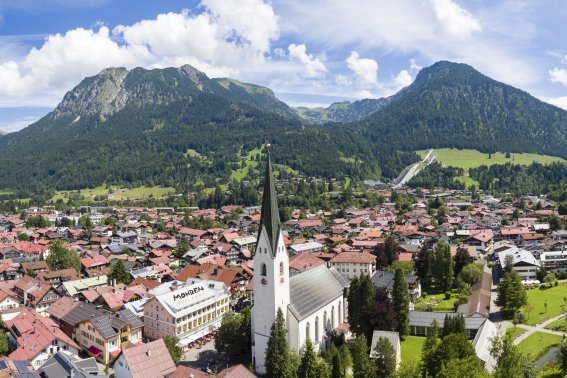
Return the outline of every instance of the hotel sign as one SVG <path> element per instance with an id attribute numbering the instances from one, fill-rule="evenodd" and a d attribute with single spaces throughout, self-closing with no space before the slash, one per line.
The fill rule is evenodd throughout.
<path id="1" fill-rule="evenodd" d="M 173 300 L 182 299 L 183 299 L 204 290 L 203 286 L 199 286 L 201 287 L 196 287 L 175 295 L 173 296 Z"/>

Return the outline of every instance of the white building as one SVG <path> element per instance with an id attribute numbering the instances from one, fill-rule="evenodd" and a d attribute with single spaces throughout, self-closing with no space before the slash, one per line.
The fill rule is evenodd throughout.
<path id="1" fill-rule="evenodd" d="M 253 279 L 254 295 L 254 305 L 252 309 L 252 352 L 253 362 L 256 373 L 265 374 L 265 356 L 271 329 L 279 308 L 282 310 L 287 326 L 288 346 L 299 352 L 308 336 L 314 342 L 316 350 L 325 350 L 330 340 L 332 330 L 344 321 L 346 306 L 342 291 L 349 283 L 334 269 L 321 266 L 296 275 L 289 279 L 289 258 L 284 243 L 279 217 L 275 187 L 272 175 L 271 161 L 268 156 L 262 204 L 261 226 L 254 261 L 254 275 Z"/>
<path id="2" fill-rule="evenodd" d="M 230 293 L 221 281 L 192 279 L 185 283 L 178 281 L 169 282 L 153 289 L 154 297 L 144 303 L 144 334 L 151 339 L 159 339 L 169 335 L 178 337 L 180 345 L 185 346 L 191 342 L 209 334 L 220 326 L 222 318 L 229 309 L 230 299 Z"/>
<path id="3" fill-rule="evenodd" d="M 545 252 L 541 253 L 540 258 L 541 263 L 543 268 L 548 272 L 567 271 L 567 251 L 551 251 L 549 252 Z"/>
<path id="4" fill-rule="evenodd" d="M 359 277 L 363 273 L 371 277 L 375 271 L 375 267 L 376 257 L 368 252 L 354 252 L 346 251 L 348 252 L 343 252 L 336 255 L 330 260 L 330 266 L 334 268 L 345 278 L 350 281 L 355 277 Z"/>
<path id="5" fill-rule="evenodd" d="M 513 270 L 517 272 L 522 281 L 533 281 L 538 279 L 536 273 L 540 265 L 539 261 L 535 258 L 531 252 L 514 246 L 509 246 L 509 247 L 498 252 L 498 260 L 501 267 L 503 270 L 505 268 L 507 256 L 512 256 L 513 260 Z"/>

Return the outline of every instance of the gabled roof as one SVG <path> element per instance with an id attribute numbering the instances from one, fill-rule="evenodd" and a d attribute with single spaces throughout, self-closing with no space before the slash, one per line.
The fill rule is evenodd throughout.
<path id="1" fill-rule="evenodd" d="M 343 296 L 343 286 L 334 274 L 325 266 L 321 266 L 307 270 L 290 278 L 290 302 L 289 309 L 296 319 L 299 321 L 305 318 L 311 314 L 337 298 Z"/>
<path id="2" fill-rule="evenodd" d="M 175 364 L 163 340 L 159 339 L 149 343 L 140 345 L 132 348 L 127 348 L 122 351 L 124 359 L 126 360 L 129 370 L 133 378 L 145 378 L 150 377 L 154 378 L 163 377 L 173 373 L 176 369 Z"/>

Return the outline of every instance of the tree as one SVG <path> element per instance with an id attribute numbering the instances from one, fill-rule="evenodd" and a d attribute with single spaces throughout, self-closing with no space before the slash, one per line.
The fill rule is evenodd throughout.
<path id="1" fill-rule="evenodd" d="M 560 367 L 563 374 L 563 375 L 567 375 L 567 342 L 563 341 L 561 344 L 557 353 Z"/>
<path id="2" fill-rule="evenodd" d="M 179 340 L 178 338 L 174 336 L 168 335 L 163 338 L 165 344 L 175 364 L 177 364 L 181 359 L 183 355 L 183 351 L 181 347 L 179 345 Z"/>
<path id="3" fill-rule="evenodd" d="M 430 262 L 431 252 L 432 252 L 429 248 L 426 242 L 412 258 L 414 262 L 414 267 L 416 274 L 420 279 L 423 284 L 427 284 L 429 281 L 430 275 Z"/>
<path id="4" fill-rule="evenodd" d="M 498 286 L 497 291 L 496 305 L 500 306 L 504 312 L 506 312 L 511 316 L 523 306 L 527 304 L 527 296 L 526 291 L 517 272 L 515 270 L 510 272 L 505 272 Z"/>
<path id="5" fill-rule="evenodd" d="M 8 354 L 10 348 L 9 345 L 9 341 L 7 332 L 2 329 L 0 331 L 0 356 L 4 356 Z"/>
<path id="6" fill-rule="evenodd" d="M 439 240 L 434 246 L 431 258 L 430 269 L 433 279 L 438 288 L 444 291 L 450 291 L 452 287 L 454 278 L 454 261 L 451 255 L 449 246 L 443 240 Z"/>
<path id="7" fill-rule="evenodd" d="M 464 282 L 472 286 L 477 282 L 481 280 L 483 273 L 483 267 L 481 264 L 471 263 L 462 268 L 460 272 L 458 277 Z"/>
<path id="8" fill-rule="evenodd" d="M 358 335 L 363 333 L 367 333 L 368 327 L 367 319 L 362 316 L 362 314 L 367 312 L 367 308 L 373 303 L 376 292 L 375 288 L 371 279 L 368 275 L 362 273 L 358 279 L 353 279 L 350 286 L 348 296 L 349 320 L 350 325 L 353 332 Z"/>
<path id="9" fill-rule="evenodd" d="M 265 365 L 268 376 L 275 378 L 285 378 L 288 370 L 289 358 L 289 354 L 286 335 L 285 320 L 281 308 L 278 308 L 276 319 L 272 325 L 268 342 Z"/>
<path id="10" fill-rule="evenodd" d="M 439 375 L 442 367 L 448 365 L 450 361 L 456 359 L 461 360 L 466 359 L 475 355 L 475 350 L 469 342 L 466 335 L 462 333 L 452 333 L 444 337 L 433 353 L 433 360 L 436 363 L 432 366 L 434 371 L 429 371 L 430 375 L 435 377 Z"/>
<path id="11" fill-rule="evenodd" d="M 343 378 L 345 377 L 345 373 L 342 365 L 340 356 L 341 355 L 337 354 L 333 357 L 332 364 L 332 372 L 331 377 L 334 378 Z"/>
<path id="12" fill-rule="evenodd" d="M 396 360 L 396 355 L 394 347 L 386 337 L 380 337 L 377 342 L 374 351 L 374 355 L 376 367 L 376 378 L 387 378 L 394 377 L 395 375 L 397 365 Z"/>
<path id="13" fill-rule="evenodd" d="M 439 329 L 437 321 L 434 319 L 428 331 L 427 337 L 422 347 L 422 359 L 423 365 L 422 376 L 425 377 L 429 374 L 435 370 L 436 360 L 435 362 L 434 353 L 439 343 Z"/>
<path id="14" fill-rule="evenodd" d="M 132 281 L 132 277 L 130 273 L 129 273 L 123 260 L 118 260 L 115 264 L 111 266 L 110 271 L 107 277 L 109 283 L 116 279 L 116 283 L 123 283 L 127 285 Z"/>
<path id="15" fill-rule="evenodd" d="M 467 266 L 471 261 L 470 255 L 467 249 L 466 248 L 458 247 L 454 259 L 455 260 L 454 271 L 454 275 L 457 276 L 465 266 Z"/>
<path id="16" fill-rule="evenodd" d="M 56 240 L 58 241 L 53 242 L 49 249 L 50 252 L 46 260 L 47 265 L 51 271 L 70 268 L 74 268 L 79 273 L 81 269 L 81 263 L 79 255 L 75 252 L 65 248 L 60 240 Z"/>
<path id="17" fill-rule="evenodd" d="M 361 316 L 361 321 L 357 335 L 364 334 L 369 341 L 372 337 L 373 331 L 378 330 L 393 331 L 396 327 L 396 314 L 392 302 L 389 298 L 387 290 L 384 288 L 377 288 L 375 292 L 374 298 L 372 302 L 362 307 Z"/>
<path id="18" fill-rule="evenodd" d="M 376 258 L 376 263 L 377 269 L 387 269 L 392 263 L 394 261 L 398 260 L 399 256 L 399 244 L 396 238 L 392 236 L 389 236 L 384 243 L 377 246 L 375 250 Z"/>
<path id="19" fill-rule="evenodd" d="M 404 340 L 409 333 L 409 301 L 408 284 L 401 269 L 396 269 L 394 278 L 394 282 L 392 296 L 394 310 L 397 315 L 397 331 L 401 339 Z"/>
<path id="20" fill-rule="evenodd" d="M 375 367 L 369 357 L 367 340 L 364 335 L 358 335 L 355 341 L 353 350 L 352 354 L 353 362 L 353 372 L 354 378 L 375 378 Z"/>
<path id="21" fill-rule="evenodd" d="M 244 315 L 230 311 L 224 315 L 224 316 L 214 341 L 215 343 L 215 349 L 219 352 L 226 352 L 231 359 L 241 354 L 245 354 L 249 347 L 247 332 L 248 322 Z"/>
<path id="22" fill-rule="evenodd" d="M 554 214 L 550 216 L 548 220 L 550 228 L 550 229 L 554 231 L 559 230 L 563 227 L 562 226 L 561 219 L 556 215 Z"/>
<path id="23" fill-rule="evenodd" d="M 298 371 L 298 376 L 308 378 L 317 378 L 317 355 L 314 349 L 312 341 L 308 338 L 307 338 L 304 346 Z"/>
<path id="24" fill-rule="evenodd" d="M 509 335 L 497 335 L 491 340 L 490 353 L 496 360 L 496 368 L 494 372 L 494 378 L 514 378 L 518 377 L 527 378 L 536 378 L 535 367 L 529 357 L 523 354 L 520 350 L 513 342 L 513 338 Z"/>
<path id="25" fill-rule="evenodd" d="M 553 284 L 553 283 L 557 281 L 557 278 L 555 274 L 553 273 L 548 273 L 544 278 L 544 282 L 550 286 L 550 288 Z"/>
<path id="26" fill-rule="evenodd" d="M 342 365 L 345 370 L 345 374 L 346 373 L 346 369 L 351 368 L 352 368 L 353 364 L 353 362 L 351 354 L 349 349 L 346 344 L 342 344 L 340 348 L 339 347 L 339 352 L 341 360 Z"/>
<path id="27" fill-rule="evenodd" d="M 181 236 L 177 241 L 175 255 L 176 257 L 181 258 L 189 251 L 190 245 L 188 240 L 185 236 Z"/>
<path id="28" fill-rule="evenodd" d="M 480 360 L 475 356 L 471 356 L 463 359 L 454 359 L 450 360 L 447 364 L 443 365 L 437 377 L 440 378 L 452 378 L 456 377 L 463 378 L 487 378 L 491 376 L 484 368 Z"/>

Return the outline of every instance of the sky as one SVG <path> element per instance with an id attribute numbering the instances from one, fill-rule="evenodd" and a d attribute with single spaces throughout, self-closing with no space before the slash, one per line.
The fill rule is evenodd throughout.
<path id="1" fill-rule="evenodd" d="M 159 68 L 190 64 L 211 77 L 228 77 L 270 87 L 280 99 L 292 106 L 326 106 L 333 102 L 390 96 L 411 83 L 420 69 L 441 60 L 467 63 L 488 76 L 524 90 L 542 100 L 567 109 L 567 0 L 351 0 L 347 1 L 309 0 L 0 0 L 0 131 L 11 132 L 25 127 L 53 109 L 67 92 L 83 79 L 111 66 Z"/>

